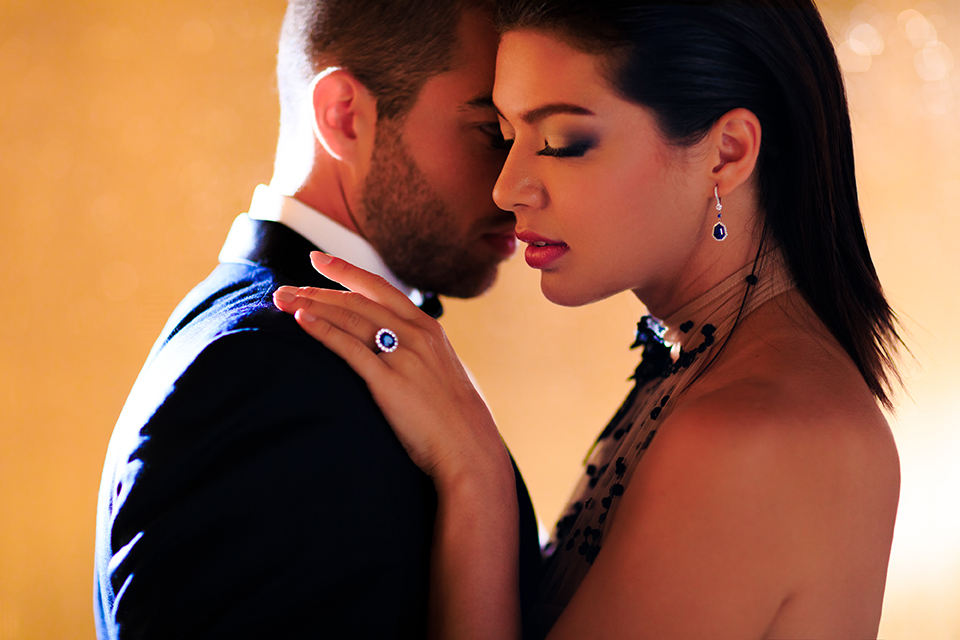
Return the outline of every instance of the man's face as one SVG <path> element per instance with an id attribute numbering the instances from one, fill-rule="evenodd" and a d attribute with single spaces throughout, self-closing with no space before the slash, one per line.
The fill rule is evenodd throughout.
<path id="1" fill-rule="evenodd" d="M 499 263 L 511 255 L 515 248 L 514 215 L 496 208 L 491 193 L 506 156 L 492 99 L 497 37 L 488 17 L 466 10 L 459 28 L 460 45 L 450 71 L 435 76 L 426 82 L 413 107 L 404 119 L 377 121 L 375 147 L 364 189 L 361 230 L 397 277 L 408 285 L 449 296 L 465 298 L 477 296 L 493 284 Z"/>

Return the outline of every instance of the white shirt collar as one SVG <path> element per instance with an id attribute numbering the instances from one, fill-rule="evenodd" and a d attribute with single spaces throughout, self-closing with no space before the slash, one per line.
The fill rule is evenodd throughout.
<path id="1" fill-rule="evenodd" d="M 406 295 L 418 306 L 422 304 L 424 299 L 420 291 L 403 283 L 392 273 L 372 246 L 362 238 L 325 215 L 292 197 L 284 195 L 267 185 L 261 184 L 256 187 L 248 214 L 253 219 L 277 222 L 285 225 L 328 253 L 372 273 L 381 276 Z"/>

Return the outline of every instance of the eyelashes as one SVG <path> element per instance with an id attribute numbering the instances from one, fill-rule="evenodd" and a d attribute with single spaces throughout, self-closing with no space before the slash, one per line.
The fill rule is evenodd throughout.
<path id="1" fill-rule="evenodd" d="M 545 156 L 562 158 L 581 157 L 589 150 L 594 147 L 594 141 L 581 141 L 567 146 L 556 148 L 551 147 L 544 140 L 544 148 L 537 152 L 537 156 Z"/>
<path id="2" fill-rule="evenodd" d="M 586 140 L 566 146 L 557 148 L 552 147 L 544 140 L 544 148 L 536 152 L 536 155 L 561 158 L 572 158 L 585 156 L 586 152 L 595 147 L 595 142 L 590 140 Z M 514 139 L 507 139 L 503 138 L 499 148 L 509 150 L 513 147 Z"/>

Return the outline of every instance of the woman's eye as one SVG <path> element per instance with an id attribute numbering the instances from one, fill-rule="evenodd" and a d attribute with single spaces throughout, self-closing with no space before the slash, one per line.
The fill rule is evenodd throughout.
<path id="1" fill-rule="evenodd" d="M 513 142 L 512 138 L 508 140 L 503 137 L 499 123 L 487 123 L 479 127 L 482 132 L 490 139 L 490 144 L 492 148 L 500 150 L 509 150 Z"/>
<path id="2" fill-rule="evenodd" d="M 552 147 L 544 140 L 544 148 L 537 152 L 537 155 L 563 158 L 574 157 L 582 157 L 589 149 L 593 147 L 593 143 L 588 141 L 580 142 L 567 146 L 556 148 Z"/>

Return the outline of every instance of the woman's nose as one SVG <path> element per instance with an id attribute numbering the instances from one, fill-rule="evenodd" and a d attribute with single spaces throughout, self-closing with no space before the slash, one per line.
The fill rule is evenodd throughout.
<path id="1" fill-rule="evenodd" d="M 537 209 L 542 208 L 547 204 L 548 198 L 542 183 L 531 170 L 529 163 L 523 162 L 515 151 L 512 149 L 505 162 L 502 170 L 493 190 L 493 199 L 500 209 L 516 212 L 519 209 Z"/>

